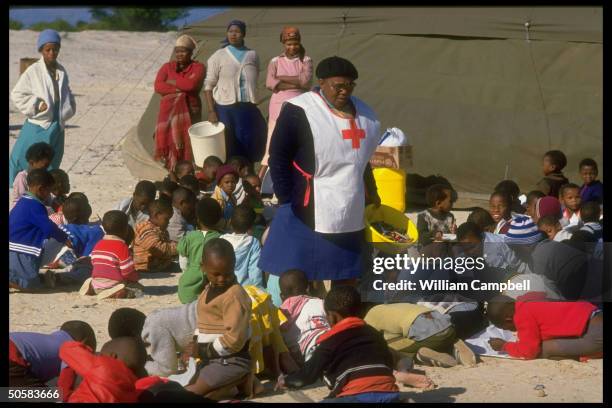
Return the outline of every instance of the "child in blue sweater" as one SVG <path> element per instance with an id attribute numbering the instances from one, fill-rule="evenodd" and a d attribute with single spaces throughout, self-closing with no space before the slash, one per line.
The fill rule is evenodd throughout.
<path id="1" fill-rule="evenodd" d="M 224 239 L 230 242 L 234 248 L 236 256 L 235 274 L 239 285 L 253 285 L 264 289 L 262 270 L 257 266 L 260 256 L 261 250 L 261 246 L 258 240 L 251 235 L 251 231 L 256 217 L 254 210 L 247 204 L 243 204 L 236 206 L 231 218 L 231 227 L 233 232 L 220 236 Z"/>
<path id="2" fill-rule="evenodd" d="M 9 287 L 21 290 L 34 290 L 43 287 L 39 273 L 43 255 L 47 258 L 56 254 L 46 254 L 52 247 L 61 248 L 62 243 L 70 247 L 72 246 L 66 233 L 60 230 L 49 218 L 44 202 L 49 198 L 54 179 L 46 169 L 36 169 L 29 172 L 27 177 L 28 191 L 19 200 L 9 214 Z M 54 281 L 52 273 L 48 273 L 44 281 L 47 286 L 54 287 Z"/>

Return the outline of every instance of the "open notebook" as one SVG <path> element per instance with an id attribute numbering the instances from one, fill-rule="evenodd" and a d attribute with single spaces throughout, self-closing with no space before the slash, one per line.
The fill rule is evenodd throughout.
<path id="1" fill-rule="evenodd" d="M 492 338 L 500 338 L 506 341 L 516 341 L 516 336 L 514 332 L 498 328 L 491 324 L 484 330 L 465 340 L 465 342 L 476 354 L 486 356 L 506 358 L 512 358 L 506 352 L 493 350 L 488 341 Z"/>

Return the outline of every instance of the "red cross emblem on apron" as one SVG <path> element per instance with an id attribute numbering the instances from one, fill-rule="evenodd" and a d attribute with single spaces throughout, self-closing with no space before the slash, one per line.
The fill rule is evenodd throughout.
<path id="1" fill-rule="evenodd" d="M 365 131 L 357 127 L 356 121 L 353 119 L 349 119 L 350 125 L 350 129 L 346 129 L 342 130 L 343 139 L 350 139 L 352 142 L 352 149 L 360 149 L 360 140 L 365 138 Z"/>

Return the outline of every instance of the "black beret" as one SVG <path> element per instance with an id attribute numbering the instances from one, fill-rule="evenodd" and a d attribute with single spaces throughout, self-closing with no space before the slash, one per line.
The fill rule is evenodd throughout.
<path id="1" fill-rule="evenodd" d="M 329 57 L 321 61 L 316 68 L 316 74 L 319 79 L 323 79 L 331 77 L 347 77 L 353 80 L 358 79 L 358 72 L 354 65 L 346 59 L 336 56 Z"/>

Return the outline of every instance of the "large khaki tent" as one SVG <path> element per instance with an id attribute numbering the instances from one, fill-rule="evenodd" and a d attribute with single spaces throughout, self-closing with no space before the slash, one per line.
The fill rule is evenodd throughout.
<path id="1" fill-rule="evenodd" d="M 413 166 L 405 170 L 425 175 L 437 173 L 448 178 L 460 192 L 489 193 L 496 183 L 506 177 L 515 180 L 526 193 L 540 179 L 541 155 L 549 149 L 561 149 L 568 157 L 567 176 L 578 182 L 577 165 L 582 158 L 591 157 L 602 163 L 603 26 L 601 8 L 578 7 L 494 8 L 382 8 L 237 8 L 188 27 L 184 31 L 200 41 L 197 59 L 203 62 L 218 48 L 229 20 L 237 18 L 247 22 L 246 44 L 257 51 L 261 62 L 259 106 L 265 117 L 270 94 L 264 87 L 268 60 L 280 53 L 279 33 L 284 25 L 294 25 L 300 28 L 307 53 L 316 63 L 327 56 L 338 55 L 352 60 L 360 72 L 355 95 L 369 103 L 379 115 L 383 128 L 397 126 L 408 135 L 413 145 Z M 145 114 L 127 137 L 123 146 L 125 162 L 137 178 L 157 178 L 164 173 L 151 159 L 154 130 L 159 102 L 158 95 L 153 95 Z"/>

